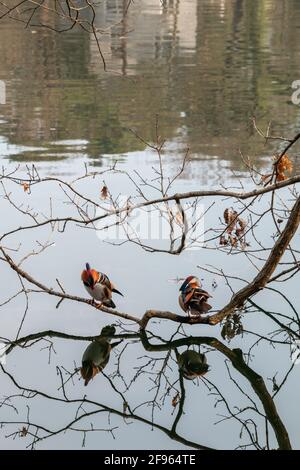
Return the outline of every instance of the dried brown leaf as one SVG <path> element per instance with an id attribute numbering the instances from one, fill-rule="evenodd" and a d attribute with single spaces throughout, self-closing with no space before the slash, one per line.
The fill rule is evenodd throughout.
<path id="1" fill-rule="evenodd" d="M 172 402 L 172 406 L 175 408 L 177 406 L 180 396 L 179 392 L 177 392 L 177 394 L 173 397 Z"/>
<path id="2" fill-rule="evenodd" d="M 23 183 L 22 185 L 24 192 L 29 192 L 30 190 L 30 185 L 27 183 Z"/>
<path id="3" fill-rule="evenodd" d="M 107 199 L 108 195 L 108 190 L 107 186 L 104 185 L 101 190 L 100 195 L 101 199 Z"/>

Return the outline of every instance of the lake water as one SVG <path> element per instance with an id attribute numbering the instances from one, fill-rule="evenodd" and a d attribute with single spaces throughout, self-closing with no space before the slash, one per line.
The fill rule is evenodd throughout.
<path id="1" fill-rule="evenodd" d="M 100 40 L 107 66 L 105 73 L 94 38 L 81 29 L 59 34 L 45 28 L 33 27 L 25 29 L 23 25 L 6 18 L 0 22 L 0 79 L 6 83 L 6 104 L 0 105 L 0 153 L 3 167 L 14 169 L 19 164 L 21 173 L 34 163 L 42 176 L 57 177 L 71 181 L 84 173 L 86 164 L 93 171 L 101 172 L 116 162 L 119 169 L 133 176 L 135 170 L 149 179 L 154 177 L 153 169 L 158 163 L 156 154 L 134 135 L 153 143 L 157 115 L 160 135 L 166 140 L 163 162 L 167 176 L 175 175 L 188 148 L 191 162 L 171 192 L 226 187 L 252 187 L 239 152 L 251 158 L 259 169 L 270 168 L 272 156 L 283 144 L 266 143 L 253 129 L 252 120 L 254 115 L 260 128 L 266 130 L 270 122 L 272 134 L 292 137 L 299 131 L 300 107 L 292 103 L 292 83 L 300 78 L 300 3 L 296 0 L 165 0 L 142 0 L 133 2 L 125 21 L 120 23 L 126 2 L 119 0 L 105 0 L 97 8 L 97 28 L 109 28 Z M 53 233 L 49 227 L 11 236 L 6 243 L 12 248 L 22 245 L 18 253 L 10 252 L 18 260 L 37 246 L 36 239 L 55 243 L 40 255 L 24 262 L 23 268 L 49 286 L 54 287 L 58 277 L 68 293 L 86 296 L 79 277 L 86 261 L 110 276 L 126 296 L 115 299 L 119 309 L 140 317 L 149 308 L 179 312 L 177 279 L 195 273 L 203 280 L 204 288 L 212 292 L 214 311 L 223 306 L 232 296 L 225 281 L 198 268 L 213 265 L 243 279 L 251 279 L 256 269 L 240 257 L 203 249 L 185 252 L 178 256 L 146 252 L 131 243 L 116 247 L 102 242 L 93 230 L 85 230 L 73 224 L 64 234 Z M 240 423 L 233 419 L 216 424 L 226 413 L 226 406 L 215 408 L 216 392 L 207 382 L 186 382 L 186 402 L 178 433 L 199 444 L 216 448 L 232 448 L 249 443 L 247 432 L 239 437 Z M 87 342 L 53 338 L 54 348 L 49 365 L 47 343 L 38 343 L 27 349 L 16 348 L 8 355 L 6 369 L 24 386 L 62 397 L 56 366 L 72 371 L 79 365 Z M 56 300 L 44 294 L 30 293 L 30 306 L 20 336 L 44 330 L 53 330 L 81 336 L 92 336 L 117 319 L 84 305 L 66 301 L 56 310 Z M 153 400 L 153 383 L 167 352 L 146 352 L 138 339 L 128 339 L 113 351 L 105 373 L 110 374 L 132 408 Z M 84 420 L 84 428 L 119 428 L 111 432 L 86 433 L 85 448 L 116 448 L 183 449 L 190 448 L 144 423 L 111 415 L 111 422 L 101 414 Z M 31 421 L 53 430 L 66 426 L 74 417 L 79 404 L 56 403 L 42 398 L 17 399 L 18 416 L 7 404 L 0 408 L 0 421 L 26 421 L 29 405 Z M 288 346 L 261 342 L 250 352 L 250 366 L 263 377 L 271 392 L 273 376 L 280 383 L 291 365 Z M 276 398 L 276 406 L 295 448 L 300 448 L 299 411 L 295 404 L 299 394 L 299 368 L 295 367 L 285 387 Z M 34 187 L 30 196 L 22 188 L 6 184 L 15 201 L 49 213 L 49 197 L 59 215 L 66 211 L 65 196 L 56 184 Z M 105 377 L 100 374 L 85 389 L 78 375 L 67 386 L 68 397 L 80 400 L 86 392 L 88 398 L 122 411 L 122 397 L 113 391 Z M 208 362 L 212 368 L 206 378 L 216 385 L 232 406 L 246 407 L 250 403 L 229 378 L 222 354 L 208 348 Z M 176 360 L 171 356 L 159 395 L 153 421 L 168 427 L 172 426 L 174 411 L 171 402 L 175 392 L 167 388 L 178 379 Z M 106 174 L 88 182 L 80 182 L 78 187 L 96 200 L 104 181 L 113 194 L 132 194 L 135 190 L 124 175 Z M 24 312 L 24 295 L 0 308 L 1 337 L 14 339 Z M 73 430 L 38 442 L 37 448 L 80 448 L 83 434 Z M 244 329 L 264 335 L 277 327 L 259 312 L 245 315 Z M 271 290 L 257 295 L 257 302 L 268 310 L 292 314 L 286 302 Z M 24 448 L 30 444 L 31 437 L 4 438 L 23 426 L 17 424 L 3 426 L 0 436 L 0 448 Z M 1 204 L 1 233 L 18 226 L 23 220 L 3 198 Z M 19 289 L 17 276 L 2 262 L 1 271 L 5 286 L 0 301 L 4 302 Z M 184 326 L 186 336 L 214 336 L 222 340 L 219 326 Z M 156 321 L 151 324 L 151 331 L 167 340 L 177 331 L 177 324 Z M 228 203 L 220 200 L 204 219 L 205 229 L 214 226 Z M 228 346 L 247 352 L 255 340 L 254 334 L 234 337 Z M 300 301 L 297 280 L 293 278 L 284 291 L 296 308 Z M 234 377 L 262 411 L 261 405 L 246 379 L 233 372 Z M 260 235 L 271 245 L 274 230 L 268 218 Z M 10 381 L 3 373 L 2 396 L 16 393 Z M 136 410 L 142 417 L 151 420 L 152 407 L 150 402 Z M 263 443 L 264 418 L 256 413 L 258 432 Z M 135 379 L 138 368 L 152 358 L 159 360 L 148 365 L 143 373 Z M 42 20 L 57 28 L 61 26 L 46 12 Z M 120 376 L 116 376 L 118 355 L 127 343 L 120 365 Z M 299 168 L 296 144 L 291 156 L 295 168 Z M 215 200 L 210 199 L 203 201 L 205 211 Z M 127 324 L 126 328 L 135 333 L 136 326 Z M 270 447 L 276 446 L 271 430 Z M 236 288 L 244 283 L 235 280 L 232 285 Z"/>

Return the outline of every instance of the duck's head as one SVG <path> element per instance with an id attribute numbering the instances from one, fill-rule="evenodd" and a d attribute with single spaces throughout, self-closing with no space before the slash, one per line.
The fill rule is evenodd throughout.
<path id="1" fill-rule="evenodd" d="M 86 263 L 86 268 L 82 273 L 81 278 L 84 284 L 92 289 L 93 289 L 97 280 L 96 272 L 90 267 L 89 263 Z"/>
<path id="2" fill-rule="evenodd" d="M 199 280 L 196 276 L 192 276 L 192 275 L 187 277 L 181 286 L 179 290 L 181 291 L 185 291 L 188 286 L 192 288 L 200 287 L 201 285 L 200 281 Z"/>
<path id="3" fill-rule="evenodd" d="M 99 372 L 99 368 L 96 366 L 90 361 L 84 361 L 80 370 L 82 378 L 84 379 L 84 385 L 87 386 L 91 379 L 93 379 L 95 375 Z"/>

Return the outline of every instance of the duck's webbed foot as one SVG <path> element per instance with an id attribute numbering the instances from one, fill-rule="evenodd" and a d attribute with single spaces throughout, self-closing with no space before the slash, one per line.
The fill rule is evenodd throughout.
<path id="1" fill-rule="evenodd" d="M 102 302 L 98 303 L 96 300 L 92 299 L 88 301 L 89 304 L 98 309 L 101 309 L 103 307 L 103 303 Z"/>

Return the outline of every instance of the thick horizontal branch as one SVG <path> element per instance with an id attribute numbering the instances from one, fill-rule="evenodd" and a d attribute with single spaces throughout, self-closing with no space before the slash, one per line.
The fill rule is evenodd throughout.
<path id="1" fill-rule="evenodd" d="M 186 316 L 178 315 L 174 313 L 167 311 L 147 310 L 140 321 L 139 320 L 140 329 L 143 330 L 145 329 L 149 321 L 153 318 L 157 318 L 170 320 L 174 322 L 180 323 L 191 324 L 209 324 L 209 317 L 193 316 Z"/>
<path id="2" fill-rule="evenodd" d="M 29 343 L 46 338 L 55 338 L 71 340 L 78 341 L 84 341 L 91 342 L 102 336 L 100 331 L 98 335 L 87 336 L 75 335 L 53 330 L 45 330 L 37 333 L 33 333 L 15 340 L 11 340 L 0 338 L 0 340 L 4 342 L 8 346 L 5 352 L 6 356 L 13 351 L 12 350 L 19 346 L 20 347 L 25 347 Z M 134 339 L 139 338 L 139 333 L 124 333 L 114 335 L 114 339 Z"/>
<path id="3" fill-rule="evenodd" d="M 115 310 L 101 306 L 92 300 L 86 299 L 81 297 L 68 294 L 64 292 L 55 291 L 53 288 L 50 288 L 34 278 L 29 274 L 20 268 L 5 251 L 1 246 L 0 250 L 12 269 L 20 275 L 21 277 L 37 287 L 43 292 L 48 294 L 59 298 L 63 300 L 66 299 L 90 305 L 97 309 L 112 315 L 116 316 L 139 323 L 139 319 L 126 313 L 119 312 Z"/>
<path id="4" fill-rule="evenodd" d="M 137 324 L 143 329 L 147 326 L 149 320 L 154 317 L 171 320 L 175 322 L 191 324 L 200 323 L 208 323 L 208 318 L 183 316 L 167 311 L 147 310 L 141 319 L 137 317 L 124 312 L 120 312 L 96 303 L 94 300 L 87 299 L 62 292 L 57 291 L 43 284 L 28 273 L 20 268 L 6 252 L 2 246 L 0 249 L 5 259 L 14 271 L 25 280 L 39 288 L 43 293 L 60 298 L 62 300 L 69 300 L 87 304 L 100 311 L 128 320 L 132 321 Z"/>

